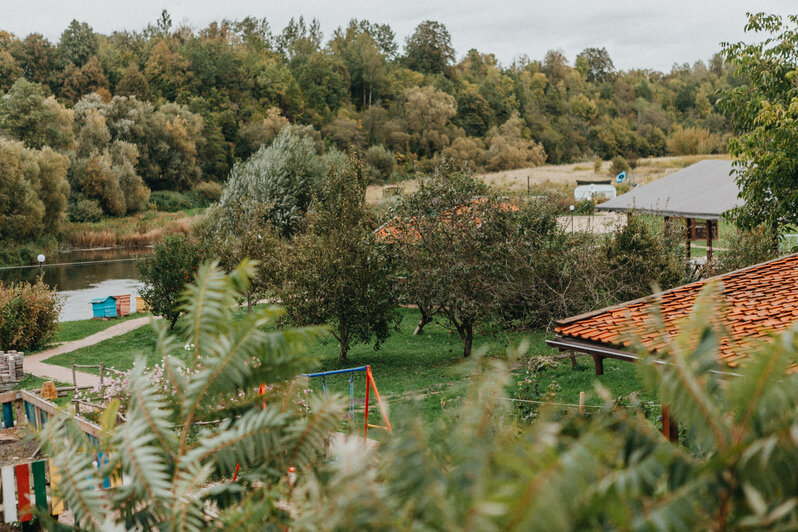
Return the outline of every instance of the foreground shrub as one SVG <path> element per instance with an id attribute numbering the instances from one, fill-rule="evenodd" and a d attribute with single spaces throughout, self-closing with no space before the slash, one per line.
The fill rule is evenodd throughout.
<path id="1" fill-rule="evenodd" d="M 139 358 L 127 384 L 125 422 L 114 427 L 118 404 L 114 400 L 103 419 L 108 427 L 96 448 L 84 437 L 73 418 L 63 412 L 52 417 L 39 434 L 39 442 L 63 478 L 58 490 L 83 530 L 206 530 L 210 527 L 229 530 L 260 530 L 264 523 L 284 523 L 276 529 L 285 529 L 289 517 L 275 502 L 287 498 L 291 486 L 284 480 L 290 465 L 307 472 L 322 464 L 329 434 L 342 415 L 338 397 L 311 396 L 306 403 L 295 399 L 304 395 L 303 381 L 293 379 L 314 367 L 315 359 L 304 352 L 306 344 L 324 334 L 322 328 L 274 330 L 274 320 L 281 313 L 276 308 L 258 309 L 253 314 L 235 322 L 231 311 L 245 289 L 254 267 L 245 262 L 228 277 L 214 265 L 201 265 L 195 282 L 182 293 L 180 308 L 188 317 L 178 332 L 169 333 L 163 320 L 152 323 L 158 334 L 157 352 L 163 355 L 159 382 Z M 125 479 L 118 487 L 108 490 L 99 489 L 104 478 Z M 97 470 L 95 451 L 101 451 L 106 459 Z M 187 358 L 184 343 L 191 342 Z"/>
<path id="2" fill-rule="evenodd" d="M 63 303 L 54 290 L 42 283 L 31 284 L 24 282 L 7 285 L 0 282 L 0 350 L 16 350 L 27 351 L 41 346 L 50 338 L 57 328 L 58 324 L 58 316 Z"/>

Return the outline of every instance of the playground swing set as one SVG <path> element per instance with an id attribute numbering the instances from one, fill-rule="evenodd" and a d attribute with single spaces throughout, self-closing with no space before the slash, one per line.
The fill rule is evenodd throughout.
<path id="1" fill-rule="evenodd" d="M 360 367 L 304 374 L 306 378 L 321 378 L 323 396 L 327 396 L 327 377 L 336 375 L 349 374 L 349 406 L 347 414 L 347 430 L 355 430 L 355 401 L 354 394 L 355 374 L 359 372 L 365 372 L 366 378 L 363 437 L 366 442 L 369 428 L 382 429 L 392 433 L 392 428 L 373 376 L 370 365 Z M 373 391 L 383 419 L 385 422 L 385 426 L 369 424 L 368 421 L 370 401 L 370 389 Z M 240 472 L 240 464 L 236 464 L 232 480 L 236 482 Z M 292 465 L 289 469 L 289 477 L 295 476 L 295 469 Z M 258 395 L 265 395 L 265 386 L 261 384 Z M 266 408 L 265 400 L 262 408 Z"/>
<path id="2" fill-rule="evenodd" d="M 392 433 L 392 428 L 373 376 L 370 365 L 360 367 L 305 374 L 307 378 L 321 378 L 323 395 L 326 396 L 327 392 L 327 387 L 326 378 L 329 376 L 345 374 L 349 374 L 349 406 L 347 418 L 347 428 L 351 430 L 355 430 L 355 409 L 354 386 L 355 374 L 359 372 L 365 372 L 366 380 L 363 437 L 367 440 L 368 429 L 372 428 L 386 430 Z M 382 416 L 386 426 L 369 424 L 368 421 L 370 401 L 370 391 L 372 389 Z"/>

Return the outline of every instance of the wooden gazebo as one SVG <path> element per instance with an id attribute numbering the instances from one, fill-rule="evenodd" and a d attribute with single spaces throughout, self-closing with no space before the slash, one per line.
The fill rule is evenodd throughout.
<path id="1" fill-rule="evenodd" d="M 645 213 L 664 217 L 666 224 L 672 224 L 675 217 L 685 219 L 686 254 L 689 260 L 691 251 L 691 241 L 700 238 L 706 238 L 707 246 L 707 259 L 711 261 L 713 240 L 718 238 L 718 221 L 724 213 L 743 204 L 743 200 L 739 198 L 739 188 L 735 181 L 732 164 L 730 160 L 704 160 L 645 185 L 636 188 L 629 192 L 598 205 L 599 210 L 630 213 Z"/>

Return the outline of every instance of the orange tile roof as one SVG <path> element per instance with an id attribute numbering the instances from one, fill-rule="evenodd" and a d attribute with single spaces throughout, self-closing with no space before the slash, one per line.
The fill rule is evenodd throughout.
<path id="1" fill-rule="evenodd" d="M 405 220 L 396 217 L 376 229 L 374 233 L 377 239 L 386 241 L 404 239 L 408 238 L 403 233 L 413 232 L 413 238 L 419 238 L 419 233 L 416 224 L 416 218 Z M 454 217 L 467 215 L 471 215 L 474 207 L 487 201 L 488 198 L 480 197 L 472 199 L 469 203 L 457 207 L 451 211 L 445 212 L 441 214 L 441 218 Z M 515 205 L 503 202 L 496 205 L 501 209 L 505 211 L 518 211 L 519 207 Z M 482 220 L 478 216 L 473 215 L 473 222 L 478 226 L 482 224 Z"/>
<path id="2" fill-rule="evenodd" d="M 727 329 L 728 337 L 720 341 L 720 357 L 733 368 L 745 355 L 745 347 L 750 347 L 758 340 L 765 338 L 770 333 L 785 329 L 798 318 L 798 253 L 739 270 L 679 287 L 651 296 L 557 322 L 555 331 L 560 337 L 594 342 L 622 349 L 632 345 L 631 338 L 636 337 L 654 353 L 662 346 L 663 333 L 675 337 L 680 321 L 690 314 L 698 294 L 707 283 L 714 281 L 722 283 L 720 293 L 723 301 L 717 321 Z M 665 330 L 652 331 L 652 321 L 658 306 Z"/>

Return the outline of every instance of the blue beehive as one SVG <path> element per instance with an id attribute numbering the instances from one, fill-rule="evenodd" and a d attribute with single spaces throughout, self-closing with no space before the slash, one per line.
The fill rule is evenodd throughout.
<path id="1" fill-rule="evenodd" d="M 113 295 L 108 297 L 95 299 L 91 301 L 93 312 L 93 318 L 117 318 L 117 310 L 116 299 Z"/>

